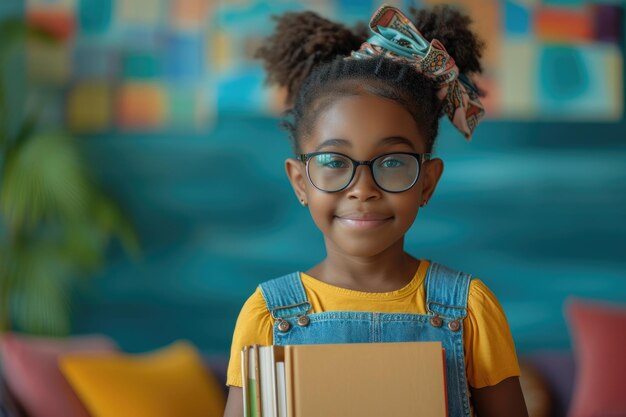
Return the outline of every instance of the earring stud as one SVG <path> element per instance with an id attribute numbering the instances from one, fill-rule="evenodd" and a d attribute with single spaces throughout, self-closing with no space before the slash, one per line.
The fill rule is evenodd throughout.
<path id="1" fill-rule="evenodd" d="M 306 207 L 307 205 L 307 204 L 304 199 L 301 199 L 300 202 L 303 207 Z"/>

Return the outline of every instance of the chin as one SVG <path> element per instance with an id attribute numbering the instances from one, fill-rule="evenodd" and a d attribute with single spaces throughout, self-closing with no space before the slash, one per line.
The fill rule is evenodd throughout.
<path id="1" fill-rule="evenodd" d="M 392 244 L 386 245 L 379 240 L 372 239 L 368 242 L 363 241 L 355 242 L 335 242 L 335 246 L 342 252 L 347 255 L 357 257 L 364 257 L 364 258 L 376 256 L 388 249 Z"/>

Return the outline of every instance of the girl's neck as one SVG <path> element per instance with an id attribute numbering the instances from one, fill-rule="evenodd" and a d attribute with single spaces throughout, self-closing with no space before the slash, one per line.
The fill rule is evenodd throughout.
<path id="1" fill-rule="evenodd" d="M 360 257 L 348 255 L 334 249 L 332 245 L 327 245 L 327 258 L 306 272 L 313 277 L 328 284 L 357 291 L 372 292 L 388 292 L 400 289 L 407 285 L 413 278 L 420 262 L 403 250 L 403 238 L 391 247 L 377 255 L 369 257 Z"/>

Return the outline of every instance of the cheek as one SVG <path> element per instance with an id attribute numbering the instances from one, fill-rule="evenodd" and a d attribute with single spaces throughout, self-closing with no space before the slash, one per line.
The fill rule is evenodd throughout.
<path id="1" fill-rule="evenodd" d="M 420 204 L 420 193 L 416 192 L 410 192 L 410 194 L 403 195 L 397 194 L 399 195 L 394 196 L 393 206 L 395 211 L 398 218 L 403 223 L 412 224 L 416 217 Z"/>
<path id="2" fill-rule="evenodd" d="M 322 192 L 311 186 L 307 191 L 309 204 L 308 204 L 311 215 L 315 223 L 321 228 L 323 228 L 325 224 L 331 221 L 335 213 L 335 209 L 337 205 L 336 195 Z"/>

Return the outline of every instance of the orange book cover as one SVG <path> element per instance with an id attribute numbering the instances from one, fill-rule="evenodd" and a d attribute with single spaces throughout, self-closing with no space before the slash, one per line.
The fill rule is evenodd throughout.
<path id="1" fill-rule="evenodd" d="M 374 343 L 295 345 L 285 346 L 285 355 L 288 416 L 293 417 L 377 417 L 387 415 L 397 417 L 412 417 L 419 415 L 434 417 L 447 417 L 447 410 L 444 353 L 440 342 L 395 342 L 391 343 Z"/>

